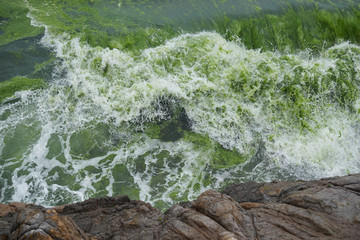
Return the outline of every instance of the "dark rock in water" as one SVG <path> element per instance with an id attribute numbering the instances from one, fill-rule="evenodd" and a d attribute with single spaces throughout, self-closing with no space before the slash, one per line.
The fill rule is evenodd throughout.
<path id="1" fill-rule="evenodd" d="M 254 239 L 359 239 L 360 233 L 360 174 L 312 181 L 259 183 L 254 182 L 235 184 L 226 188 L 222 193 L 212 190 L 205 191 L 195 201 L 175 205 L 164 213 L 154 208 L 150 204 L 140 201 L 132 201 L 127 196 L 109 197 L 88 200 L 83 202 L 47 209 L 40 206 L 14 203 L 8 205 L 0 204 L 0 239 L 149 239 Z"/>

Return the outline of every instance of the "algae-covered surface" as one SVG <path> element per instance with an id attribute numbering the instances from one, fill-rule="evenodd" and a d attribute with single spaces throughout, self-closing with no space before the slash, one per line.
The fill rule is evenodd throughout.
<path id="1" fill-rule="evenodd" d="M 13 96 L 16 92 L 20 91 L 29 90 L 33 90 L 44 87 L 45 83 L 43 79 L 31 79 L 24 77 L 16 77 L 7 81 L 0 83 L 0 102 L 4 100 Z"/>
<path id="2" fill-rule="evenodd" d="M 44 205 L 59 205 L 101 196 L 126 194 L 132 198 L 151 202 L 162 210 L 174 203 L 190 200 L 206 189 L 212 188 L 219 189 L 235 181 L 259 181 L 309 179 L 354 173 L 360 171 L 359 128 L 360 33 L 359 29 L 360 1 L 260 0 L 255 1 L 233 0 L 181 0 L 149 0 L 145 1 L 117 0 L 28 0 L 22 1 L 2 2 L 0 13 L 0 152 L 0 202 L 18 201 L 33 202 Z"/>
<path id="3" fill-rule="evenodd" d="M 0 46 L 7 44 L 16 40 L 22 39 L 28 37 L 33 37 L 43 33 L 44 29 L 30 25 L 31 20 L 27 16 L 29 10 L 25 3 L 25 1 L 21 0 L 15 0 L 9 1 L 5 0 L 1 0 L 0 3 L 1 6 L 0 11 Z"/>

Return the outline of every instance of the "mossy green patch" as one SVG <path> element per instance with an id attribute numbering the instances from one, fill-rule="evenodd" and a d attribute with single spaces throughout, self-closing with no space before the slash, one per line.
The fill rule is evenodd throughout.
<path id="1" fill-rule="evenodd" d="M 56 34 L 66 32 L 75 37 L 81 37 L 82 41 L 86 42 L 92 46 L 97 46 L 132 50 L 135 52 L 146 47 L 158 45 L 166 40 L 162 36 L 169 36 L 169 31 L 159 29 L 151 24 L 146 17 L 142 19 L 137 19 L 138 13 L 135 8 L 128 6 L 126 9 L 118 7 L 117 3 L 112 1 L 102 1 L 90 2 L 86 0 L 70 1 L 60 1 L 56 0 L 44 5 L 42 1 L 30 0 L 28 4 L 40 11 L 34 12 L 36 19 L 47 24 L 52 32 Z M 131 15 L 135 16 L 135 20 L 131 18 Z"/>
<path id="2" fill-rule="evenodd" d="M 0 13 L 0 30 L 3 34 L 0 34 L 0 46 L 19 39 L 38 35 L 44 32 L 43 28 L 31 26 L 30 19 L 26 16 L 29 11 L 24 1 L 22 0 L 16 0 L 10 1 L 4 0 L 0 0 L 0 6 L 1 4 Z"/>
<path id="3" fill-rule="evenodd" d="M 95 182 L 92 183 L 92 185 L 96 190 L 96 192 L 102 195 L 103 196 L 105 196 L 101 194 L 107 192 L 106 189 L 106 188 L 109 184 L 110 183 L 108 178 L 104 176 L 105 177 L 102 177 L 99 181 Z"/>
<path id="4" fill-rule="evenodd" d="M 57 134 L 52 134 L 49 139 L 47 144 L 48 152 L 47 156 L 46 157 L 47 159 L 51 159 L 56 157 L 59 156 L 62 152 L 62 145 L 60 139 L 59 140 L 60 136 Z M 65 164 L 65 162 L 61 162 L 64 164 Z"/>
<path id="5" fill-rule="evenodd" d="M 27 169 L 20 169 L 17 173 L 17 177 L 26 176 L 30 174 L 30 171 Z"/>
<path id="6" fill-rule="evenodd" d="M 192 142 L 195 147 L 199 147 L 204 149 L 208 149 L 213 147 L 213 143 L 207 135 L 198 134 L 193 132 L 186 132 L 184 138 L 185 142 L 186 141 Z"/>
<path id="7" fill-rule="evenodd" d="M 153 139 L 158 139 L 160 135 L 161 130 L 162 130 L 161 126 L 155 123 L 148 123 L 146 128 L 145 130 L 145 134 L 149 137 Z"/>
<path id="8" fill-rule="evenodd" d="M 11 114 L 11 110 L 10 109 L 6 109 L 0 116 L 0 121 L 5 121 Z"/>
<path id="9" fill-rule="evenodd" d="M 167 187 L 166 188 L 167 177 L 169 173 L 170 172 L 165 171 L 165 166 L 164 164 L 166 159 L 166 162 L 172 162 L 172 158 L 168 158 L 164 159 L 163 157 L 159 157 L 155 163 L 156 164 L 150 164 L 150 168 L 152 173 L 151 176 L 150 184 L 152 191 L 151 190 L 151 195 L 155 195 L 154 196 L 160 192 L 162 192 L 166 191 Z M 178 169 L 178 174 L 180 174 L 182 169 Z"/>
<path id="10" fill-rule="evenodd" d="M 13 196 L 15 194 L 15 190 L 14 187 L 10 186 L 12 187 L 9 187 L 5 188 L 4 192 L 4 196 L 3 201 L 6 202 L 10 202 L 12 201 L 12 197 L 10 196 Z M 7 182 L 7 184 L 11 185 L 12 184 L 11 182 Z"/>
<path id="11" fill-rule="evenodd" d="M 29 5 L 38 10 L 33 13 L 36 19 L 47 24 L 52 32 L 61 34 L 65 32 L 72 36 L 81 37 L 82 41 L 86 42 L 93 46 L 116 48 L 138 54 L 145 48 L 158 46 L 167 40 L 185 32 L 193 33 L 204 30 L 216 31 L 222 34 L 229 40 L 240 39 L 248 48 L 260 48 L 264 50 L 293 50 L 309 48 L 316 49 L 322 49 L 325 40 L 329 46 L 340 40 L 347 40 L 358 43 L 360 28 L 358 22 L 359 10 L 357 1 L 344 1 L 340 3 L 303 1 L 292 0 L 284 1 L 262 1 L 258 2 L 234 0 L 222 2 L 214 1 L 210 5 L 208 0 L 197 1 L 187 0 L 178 1 L 175 3 L 167 1 L 91 1 L 83 0 L 69 1 L 55 0 L 45 5 L 41 0 L 29 0 Z"/>
<path id="12" fill-rule="evenodd" d="M 146 123 L 146 128 L 144 133 L 151 138 L 158 139 L 165 142 L 174 142 L 184 137 L 184 133 L 187 131 L 191 131 L 191 124 L 190 120 L 187 116 L 185 110 L 181 107 L 179 107 L 177 101 L 179 100 L 173 99 L 170 95 L 169 97 L 162 97 L 153 105 L 156 105 L 163 111 L 166 116 L 165 119 L 159 119 L 152 122 Z M 171 104 L 172 100 L 175 102 Z"/>
<path id="13" fill-rule="evenodd" d="M 245 156 L 241 155 L 240 153 L 235 150 L 231 150 L 227 149 L 220 145 L 220 144 L 216 143 L 215 146 L 214 150 L 214 154 L 210 162 L 211 167 L 214 169 L 219 169 L 235 167 L 245 162 L 246 160 Z"/>
<path id="14" fill-rule="evenodd" d="M 127 195 L 130 199 L 135 200 L 139 200 L 139 195 L 140 191 L 139 187 L 135 184 L 131 184 L 125 183 L 127 184 L 115 182 L 112 186 L 113 191 L 115 196 L 122 195 Z"/>
<path id="15" fill-rule="evenodd" d="M 5 100 L 5 99 L 13 96 L 15 92 L 20 91 L 29 90 L 33 90 L 43 88 L 47 85 L 46 84 L 43 79 L 31 79 L 24 77 L 15 77 L 11 79 L 0 83 L 0 102 Z"/>
<path id="16" fill-rule="evenodd" d="M 114 178 L 114 183 L 112 187 L 115 195 L 127 195 L 132 199 L 139 199 L 139 187 L 134 183 L 134 179 L 124 164 L 116 164 L 112 171 L 112 174 Z"/>
<path id="17" fill-rule="evenodd" d="M 70 140 L 71 154 L 76 157 L 89 159 L 89 158 L 101 156 L 106 154 L 111 148 L 111 144 L 109 143 L 111 136 L 108 125 L 99 123 L 95 126 L 91 126 L 88 128 L 75 133 L 71 136 Z"/>
<path id="18" fill-rule="evenodd" d="M 151 178 L 150 185 L 153 188 L 151 189 L 156 189 L 155 192 L 159 192 L 158 191 L 162 192 L 162 191 L 166 190 L 166 184 L 165 186 L 166 181 L 167 172 L 156 171 L 159 173 L 154 173 Z"/>
<path id="19" fill-rule="evenodd" d="M 14 173 L 16 169 L 20 168 L 22 164 L 22 161 L 16 161 L 18 162 L 14 162 L 14 163 L 3 168 L 3 173 L 1 177 L 5 179 L 7 179 L 8 183 L 11 184 L 12 184 L 12 180 L 13 174 Z"/>
<path id="20" fill-rule="evenodd" d="M 56 184 L 63 186 L 69 187 L 70 189 L 75 191 L 80 189 L 81 188 L 80 184 L 76 181 L 77 176 L 74 173 L 72 169 L 66 169 L 59 166 L 58 166 L 51 169 L 48 174 L 47 182 L 49 185 Z"/>
<path id="21" fill-rule="evenodd" d="M 99 164 L 102 165 L 107 165 L 113 161 L 116 156 L 115 154 L 112 154 L 99 161 Z"/>
<path id="22" fill-rule="evenodd" d="M 260 48 L 265 51 L 268 50 L 280 50 L 282 51 L 304 49 L 308 48 L 319 51 L 325 47 L 330 46 L 341 41 L 350 41 L 358 44 L 360 37 L 360 26 L 357 24 L 360 11 L 357 8 L 333 10 L 301 8 L 290 9 L 280 14 L 264 14 L 251 18 L 236 19 L 230 20 L 227 33 L 220 29 L 218 30 L 227 35 L 228 39 L 233 39 L 238 36 L 247 47 L 255 49 Z"/>
<path id="23" fill-rule="evenodd" d="M 155 166 L 161 168 L 164 164 L 165 160 L 168 160 L 173 157 L 171 156 L 169 151 L 165 150 L 164 150 L 159 153 L 155 155 L 155 156 L 157 160 L 155 164 Z"/>
<path id="24" fill-rule="evenodd" d="M 136 172 L 140 172 L 141 173 L 145 172 L 146 168 L 146 158 L 150 153 L 148 152 L 144 154 L 139 156 L 138 157 L 134 159 L 130 159 L 132 163 L 133 161 L 135 165 Z"/>
<path id="25" fill-rule="evenodd" d="M 183 202 L 188 201 L 188 195 L 189 191 L 187 191 L 183 192 L 180 188 L 175 188 L 169 195 L 170 198 L 175 202 L 180 203 L 178 202 Z"/>
<path id="26" fill-rule="evenodd" d="M 262 110 L 274 119 L 270 120 L 276 125 L 281 122 L 283 125 L 292 126 L 307 132 L 314 132 L 322 123 L 315 121 L 315 116 L 321 112 L 323 112 L 331 105 L 355 112 L 354 106 L 359 96 L 359 85 L 356 80 L 358 75 L 355 67 L 359 53 L 358 47 L 347 43 L 344 43 L 321 53 L 326 58 L 313 59 L 309 58 L 308 61 L 312 64 L 306 64 L 303 59 L 294 55 L 285 55 L 279 56 L 269 52 L 261 54 L 264 58 L 249 65 L 238 64 L 233 66 L 232 72 L 227 77 L 230 82 L 230 86 L 235 92 L 243 97 L 245 102 L 253 103 L 260 102 L 263 106 Z M 251 123 L 251 114 L 239 104 L 237 114 L 246 122 Z M 251 70 L 256 68 L 256 72 Z"/>
<path id="27" fill-rule="evenodd" d="M 114 178 L 115 183 L 116 182 L 124 182 L 133 183 L 134 180 L 132 176 L 129 172 L 126 166 L 127 165 L 122 164 L 118 164 L 116 165 L 115 165 L 112 171 L 112 174 Z"/>
<path id="28" fill-rule="evenodd" d="M 170 119 L 165 121 L 161 121 L 156 123 L 148 123 L 145 132 L 148 136 L 166 142 L 174 142 L 180 140 L 192 143 L 193 146 L 199 150 L 203 151 L 210 159 L 210 166 L 214 169 L 220 169 L 232 167 L 244 163 L 249 156 L 245 156 L 234 150 L 230 150 L 223 147 L 219 144 L 212 140 L 206 135 L 195 133 L 191 130 L 191 123 L 187 116 L 184 109 L 171 106 L 167 106 L 173 110 L 171 110 Z M 170 156 L 168 151 L 163 151 L 155 156 L 158 161 L 156 166 L 162 163 L 161 160 L 166 158 L 171 167 L 175 167 L 178 162 L 181 161 L 181 156 L 178 160 L 176 156 Z M 155 184 L 158 182 L 163 182 L 165 175 L 160 174 L 151 181 Z"/>
<path id="29" fill-rule="evenodd" d="M 35 66 L 35 70 L 33 74 L 34 75 L 38 73 L 43 70 L 43 69 L 47 67 L 55 61 L 55 58 L 53 57 L 48 60 L 40 63 L 36 63 Z"/>
<path id="30" fill-rule="evenodd" d="M 21 124 L 17 125 L 13 132 L 9 134 L 4 137 L 4 146 L 2 150 L 2 159 L 10 159 L 12 158 L 17 159 L 21 159 L 32 144 L 35 144 L 39 137 L 40 137 L 41 131 L 39 127 L 39 123 L 35 123 L 30 125 Z"/>
<path id="31" fill-rule="evenodd" d="M 25 76 L 32 79 L 46 79 L 50 77 L 50 73 L 52 69 L 53 65 L 50 61 L 55 59 L 51 57 L 52 51 L 47 48 L 39 43 L 40 39 L 44 36 L 41 34 L 36 36 L 32 37 L 23 38 L 4 45 L 0 46 L 0 64 L 2 68 L 0 72 L 0 82 L 5 81 L 17 76 Z"/>
<path id="32" fill-rule="evenodd" d="M 88 172 L 90 174 L 98 174 L 102 173 L 102 169 L 98 168 L 100 167 L 90 166 L 88 166 L 83 169 Z"/>
<path id="33" fill-rule="evenodd" d="M 160 134 L 160 138 L 162 141 L 169 142 L 173 142 L 183 137 L 184 135 L 178 128 L 177 124 L 175 122 L 171 121 L 169 123 L 165 125 L 165 127 L 161 129 Z"/>

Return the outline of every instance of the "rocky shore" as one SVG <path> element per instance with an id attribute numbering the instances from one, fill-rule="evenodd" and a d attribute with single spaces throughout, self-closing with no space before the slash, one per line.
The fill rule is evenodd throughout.
<path id="1" fill-rule="evenodd" d="M 51 208 L 22 203 L 0 204 L 0 239 L 113 239 L 194 239 L 198 240 L 205 239 L 251 239 L 255 240 L 268 239 L 360 239 L 360 174 L 338 177 L 311 181 L 258 183 L 252 182 L 236 184 L 229 186 L 220 193 L 214 190 L 205 191 L 194 201 L 175 205 L 163 213 L 144 202 L 130 199 L 126 196 L 108 197 L 93 199 L 78 203 Z"/>

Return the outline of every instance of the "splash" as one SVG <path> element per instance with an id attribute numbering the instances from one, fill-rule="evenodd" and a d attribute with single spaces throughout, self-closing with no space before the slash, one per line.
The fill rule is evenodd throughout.
<path id="1" fill-rule="evenodd" d="M 4 101 L 0 106 L 0 176 L 0 202 L 18 201 L 33 202 L 44 205 L 59 205 L 98 196 L 126 194 L 132 198 L 148 201 L 163 209 L 174 203 L 191 199 L 207 188 L 221 188 L 233 181 L 311 179 L 358 172 L 360 168 L 359 157 L 359 85 L 360 47 L 347 41 L 313 51 L 308 48 L 289 51 L 254 49 L 248 47 L 237 35 L 227 36 L 211 31 L 171 34 L 153 46 L 138 47 L 136 52 L 113 47 L 97 45 L 86 40 L 83 35 L 70 32 L 59 33 L 58 28 L 46 22 L 46 16 L 29 0 L 33 25 L 44 26 L 45 32 L 41 44 L 53 51 L 56 58 L 52 74 L 45 87 L 15 92 L 15 96 Z M 52 8 L 50 2 L 45 8 Z"/>

